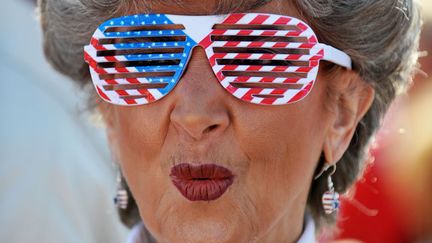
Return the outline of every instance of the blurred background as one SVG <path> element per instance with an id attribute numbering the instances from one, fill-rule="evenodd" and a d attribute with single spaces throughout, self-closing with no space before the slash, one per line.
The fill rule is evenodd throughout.
<path id="1" fill-rule="evenodd" d="M 0 112 L 0 242 L 17 243 L 28 242 L 61 243 L 126 242 L 128 231 L 120 222 L 112 201 L 116 189 L 115 166 L 111 159 L 103 129 L 85 108 L 85 93 L 66 78 L 53 71 L 43 58 L 40 28 L 36 18 L 34 0 L 15 0 L 4 3 L 0 11 L 0 71 L 1 75 Z M 320 242 L 340 241 L 365 242 L 432 242 L 432 71 L 432 50 L 432 1 L 422 0 L 425 24 L 421 44 L 422 55 L 420 69 L 408 94 L 401 97 L 392 107 L 375 143 L 368 166 L 363 177 L 343 198 L 336 233 L 325 232 L 321 237 Z"/>
<path id="2" fill-rule="evenodd" d="M 424 23 L 420 46 L 420 66 L 414 78 L 414 82 L 408 93 L 401 96 L 394 102 L 386 116 L 383 124 L 374 143 L 368 165 L 363 176 L 342 198 L 336 233 L 330 229 L 322 235 L 322 242 L 338 240 L 342 242 L 365 242 L 369 243 L 388 242 L 396 243 L 415 242 L 432 242 L 432 1 L 422 0 Z"/>
<path id="3" fill-rule="evenodd" d="M 0 10 L 0 71 L 1 75 L 0 118 L 0 243 L 100 243 L 113 243 L 126 242 L 128 230 L 118 220 L 116 210 L 112 202 L 116 190 L 115 167 L 108 150 L 103 129 L 95 125 L 90 114 L 85 109 L 85 94 L 68 79 L 57 73 L 48 65 L 42 53 L 41 30 L 36 18 L 34 1 L 12 0 L 4 3 Z"/>

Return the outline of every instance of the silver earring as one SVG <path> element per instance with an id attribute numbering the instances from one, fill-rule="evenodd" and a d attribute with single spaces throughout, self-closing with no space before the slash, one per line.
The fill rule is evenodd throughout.
<path id="1" fill-rule="evenodd" d="M 335 173 L 336 169 L 336 165 L 334 164 L 326 167 L 325 171 L 326 170 L 331 167 L 333 167 L 333 168 L 332 172 L 328 175 L 327 179 L 327 183 L 328 189 L 327 191 L 323 193 L 322 199 L 322 203 L 324 211 L 327 214 L 331 214 L 336 211 L 339 207 L 339 194 L 335 191 L 331 176 Z"/>
<path id="2" fill-rule="evenodd" d="M 126 190 L 123 186 L 122 183 L 122 178 L 121 173 L 119 170 L 117 177 L 117 188 L 116 195 L 114 198 L 114 203 L 118 208 L 122 209 L 126 209 L 128 205 L 128 194 Z"/>
<path id="3" fill-rule="evenodd" d="M 314 177 L 314 180 L 318 179 L 323 173 L 329 169 L 332 165 L 328 163 L 324 163 L 324 164 L 321 169 L 319 173 Z"/>

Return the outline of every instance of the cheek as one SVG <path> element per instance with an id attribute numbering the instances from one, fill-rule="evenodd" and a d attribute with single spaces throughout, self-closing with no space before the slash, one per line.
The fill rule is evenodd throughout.
<path id="1" fill-rule="evenodd" d="M 152 104 L 147 107 L 116 107 L 113 115 L 114 117 L 114 131 L 120 147 L 124 152 L 128 151 L 129 155 L 134 155 L 135 153 L 139 153 L 139 155 L 144 155 L 149 153 L 147 152 L 152 152 L 154 148 L 160 147 L 163 141 L 163 135 L 161 127 L 165 124 L 164 117 L 159 114 L 156 110 L 157 105 Z M 144 152 L 146 150 L 150 150 L 148 151 Z"/>
<path id="2" fill-rule="evenodd" d="M 308 103 L 287 107 L 287 110 L 266 115 L 263 110 L 255 115 L 243 115 L 242 124 L 247 124 L 238 129 L 235 137 L 244 152 L 251 161 L 250 166 L 244 182 L 247 194 L 255 204 L 262 226 L 267 227 L 284 214 L 300 212 L 305 205 L 314 170 L 321 154 L 324 137 L 325 112 L 316 105 L 307 107 Z"/>
<path id="3" fill-rule="evenodd" d="M 125 107 L 116 108 L 114 132 L 119 159 L 122 171 L 126 179 L 132 193 L 138 205 L 145 205 L 145 207 L 139 207 L 141 215 L 152 215 L 158 208 L 160 199 L 167 190 L 169 183 L 162 171 L 160 163 L 154 163 L 159 159 L 163 144 L 166 132 L 163 128 L 166 123 L 164 119 L 167 116 L 161 116 L 162 108 L 158 107 L 154 108 L 150 105 L 142 109 L 141 107 L 123 108 Z M 153 221 L 154 217 L 144 217 L 148 219 L 145 226 L 150 227 L 157 224 Z"/>
<path id="4" fill-rule="evenodd" d="M 114 127 L 114 132 L 116 139 L 116 148 L 113 148 L 119 151 L 119 158 L 124 173 L 128 173 L 131 171 L 136 170 L 133 172 L 143 172 L 148 171 L 149 167 L 155 165 L 147 162 L 155 158 L 159 153 L 162 142 L 162 134 L 158 133 L 159 129 L 155 124 L 146 119 L 148 115 L 137 110 L 120 108 L 117 115 L 116 124 Z"/>

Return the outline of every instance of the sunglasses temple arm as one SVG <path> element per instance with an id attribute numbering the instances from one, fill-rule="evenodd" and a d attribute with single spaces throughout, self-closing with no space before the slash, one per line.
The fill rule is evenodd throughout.
<path id="1" fill-rule="evenodd" d="M 344 52 L 331 46 L 324 44 L 322 44 L 324 51 L 324 56 L 322 60 L 325 60 L 336 64 L 344 67 L 350 70 L 352 69 L 352 61 L 350 57 Z"/>

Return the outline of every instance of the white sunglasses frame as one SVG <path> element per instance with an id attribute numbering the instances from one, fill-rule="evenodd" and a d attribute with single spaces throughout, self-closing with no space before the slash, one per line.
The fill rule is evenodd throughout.
<path id="1" fill-rule="evenodd" d="M 214 54 L 211 47 L 214 42 L 208 46 L 203 45 L 204 40 L 210 36 L 213 31 L 212 27 L 216 24 L 224 23 L 230 17 L 234 15 L 244 15 L 237 23 L 249 23 L 254 17 L 261 16 L 269 16 L 262 24 L 270 24 L 279 18 L 289 18 L 292 25 L 301 25 L 306 27 L 301 36 L 317 38 L 311 27 L 304 22 L 294 17 L 273 14 L 261 13 L 233 13 L 235 14 L 221 15 L 191 16 L 163 14 L 132 15 L 108 20 L 101 25 L 95 32 L 92 38 L 91 44 L 84 47 L 85 54 L 85 58 L 89 65 L 90 71 L 94 85 L 101 98 L 110 103 L 117 105 L 140 105 L 149 103 L 162 98 L 172 90 L 176 84 L 180 81 L 182 74 L 185 69 L 190 57 L 191 50 L 198 45 L 204 47 L 210 62 L 210 56 Z M 163 94 L 156 89 L 148 89 L 145 94 L 148 97 L 153 97 L 150 99 L 143 97 L 138 98 L 133 102 L 127 102 L 127 100 L 120 98 L 119 92 L 103 90 L 107 83 L 99 78 L 101 68 L 97 68 L 97 63 L 107 61 L 105 57 L 101 57 L 97 55 L 99 40 L 108 37 L 102 32 L 109 27 L 113 27 L 114 20 L 125 19 L 119 22 L 129 25 L 125 22 L 136 23 L 132 20 L 143 17 L 141 16 L 151 17 L 156 19 L 162 17 L 169 19 L 173 24 L 180 24 L 184 26 L 183 32 L 196 43 L 184 51 L 188 56 L 180 70 L 178 77 L 174 84 L 169 91 Z M 287 98 L 279 99 L 269 99 L 258 97 L 253 97 L 245 90 L 233 89 L 228 81 L 217 77 L 223 87 L 237 98 L 244 100 L 247 94 L 250 98 L 246 101 L 251 103 L 272 105 L 289 104 L 296 102 L 302 99 L 311 92 L 312 86 L 316 80 L 319 64 L 308 72 L 308 77 L 299 83 L 304 84 L 303 90 L 291 91 L 286 91 Z M 317 61 L 323 60 L 331 62 L 348 69 L 352 69 L 352 62 L 350 57 L 344 52 L 331 46 L 316 41 L 313 48 L 323 53 Z M 212 66 L 215 76 L 224 67 L 216 64 Z M 263 95 L 270 94 L 275 89 L 262 89 Z M 127 94 L 131 94 L 139 97 L 141 93 L 130 91 L 123 91 Z M 150 83 L 146 78 L 137 78 L 138 82 L 143 83 Z M 127 83 L 131 80 L 126 79 L 118 81 L 120 83 Z M 127 71 L 136 72 L 136 68 L 126 68 Z M 299 92 L 305 93 L 300 95 Z"/>

